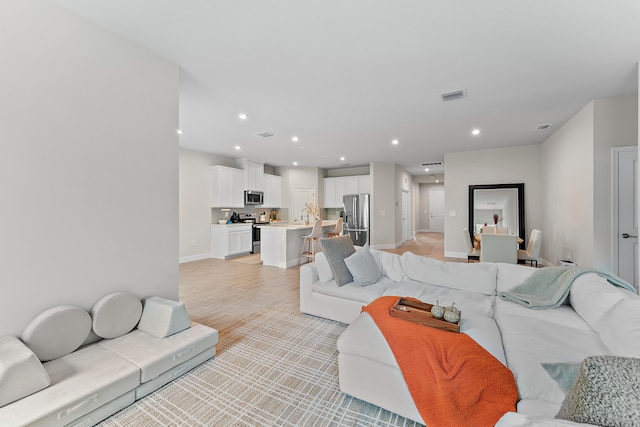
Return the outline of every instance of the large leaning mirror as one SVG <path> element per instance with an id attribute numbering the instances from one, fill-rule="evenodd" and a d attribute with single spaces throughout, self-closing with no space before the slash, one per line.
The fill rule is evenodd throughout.
<path id="1" fill-rule="evenodd" d="M 484 226 L 493 226 L 500 232 L 510 234 L 516 234 L 523 239 L 520 246 L 523 250 L 526 246 L 524 198 L 524 183 L 513 184 L 469 185 L 469 231 L 472 242 L 476 233 L 481 233 Z"/>

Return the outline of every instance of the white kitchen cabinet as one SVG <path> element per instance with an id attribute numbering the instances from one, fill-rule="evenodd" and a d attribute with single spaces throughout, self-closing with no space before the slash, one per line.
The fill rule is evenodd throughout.
<path id="1" fill-rule="evenodd" d="M 324 208 L 343 208 L 343 196 L 346 194 L 352 194 L 369 193 L 369 175 L 357 175 L 359 176 L 341 177 L 334 177 L 324 178 Z"/>
<path id="2" fill-rule="evenodd" d="M 346 187 L 346 193 L 344 194 L 359 194 L 359 180 L 358 176 L 352 176 L 348 177 L 345 177 Z"/>
<path id="3" fill-rule="evenodd" d="M 244 190 L 264 191 L 264 164 L 262 163 L 247 159 L 237 159 L 237 165 L 243 170 L 244 176 Z"/>
<path id="4" fill-rule="evenodd" d="M 240 208 L 244 207 L 244 188 L 243 190 L 244 175 L 243 170 L 219 165 L 211 166 L 211 207 L 226 208 Z"/>
<path id="5" fill-rule="evenodd" d="M 260 207 L 267 208 L 280 208 L 282 204 L 282 177 L 274 175 L 264 174 L 264 198 L 263 203 Z"/>
<path id="6" fill-rule="evenodd" d="M 212 258 L 224 259 L 231 256 L 250 253 L 252 249 L 252 225 L 238 224 L 221 225 L 213 224 L 211 227 L 211 254 Z"/>

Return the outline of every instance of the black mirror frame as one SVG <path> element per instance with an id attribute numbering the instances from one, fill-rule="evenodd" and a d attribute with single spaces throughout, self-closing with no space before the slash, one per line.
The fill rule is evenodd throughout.
<path id="1" fill-rule="evenodd" d="M 501 189 L 510 188 L 517 189 L 518 199 L 518 225 L 519 227 L 518 234 L 523 240 L 519 247 L 523 250 L 526 246 L 526 239 L 525 214 L 524 183 L 519 183 L 515 184 L 498 184 L 476 185 L 469 185 L 469 209 L 468 220 L 469 226 L 468 230 L 470 235 L 471 241 L 474 241 L 474 194 L 475 190 L 492 189 Z"/>

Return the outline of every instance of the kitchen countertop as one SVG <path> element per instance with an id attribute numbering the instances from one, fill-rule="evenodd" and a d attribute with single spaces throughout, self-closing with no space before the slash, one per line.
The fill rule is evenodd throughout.
<path id="1" fill-rule="evenodd" d="M 312 229 L 314 224 L 294 223 L 282 222 L 276 223 L 272 223 L 268 225 L 259 225 L 260 228 L 285 229 L 283 230 L 297 230 Z M 335 227 L 337 220 L 322 220 L 322 227 Z"/>
<path id="2" fill-rule="evenodd" d="M 213 227 L 226 227 L 245 226 L 252 226 L 252 224 L 250 223 L 240 223 L 222 224 L 215 223 L 210 225 Z"/>

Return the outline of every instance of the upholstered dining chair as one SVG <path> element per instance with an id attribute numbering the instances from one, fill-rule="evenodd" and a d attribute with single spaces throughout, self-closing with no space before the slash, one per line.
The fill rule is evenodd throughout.
<path id="1" fill-rule="evenodd" d="M 483 227 L 481 232 L 484 234 L 487 233 L 496 233 L 496 227 L 493 225 L 488 225 Z"/>
<path id="2" fill-rule="evenodd" d="M 319 244 L 319 240 L 322 236 L 322 220 L 318 219 L 314 224 L 311 233 L 308 235 L 300 236 L 304 239 L 303 242 L 301 251 L 300 264 L 304 263 L 305 259 L 308 261 L 313 261 Z"/>
<path id="3" fill-rule="evenodd" d="M 501 226 L 496 226 L 496 233 L 499 234 L 509 234 L 509 227 Z"/>
<path id="4" fill-rule="evenodd" d="M 517 264 L 517 236 L 508 234 L 483 234 L 481 247 L 480 262 L 499 262 Z"/>
<path id="5" fill-rule="evenodd" d="M 463 228 L 463 237 L 465 242 L 468 262 L 471 260 L 476 260 L 477 262 L 480 258 L 480 254 L 479 251 L 474 248 L 471 242 L 469 232 L 467 228 Z"/>
<path id="6" fill-rule="evenodd" d="M 338 237 L 342 235 L 343 227 L 343 219 L 344 218 L 340 217 L 337 222 L 334 229 L 327 234 L 328 237 Z"/>
<path id="7" fill-rule="evenodd" d="M 540 254 L 542 234 L 541 230 L 533 229 L 530 234 L 530 237 L 527 246 L 527 250 L 518 250 L 517 253 L 518 262 L 522 262 L 524 263 L 529 262 L 534 267 L 534 261 L 537 268 L 538 264 L 538 259 Z"/>

